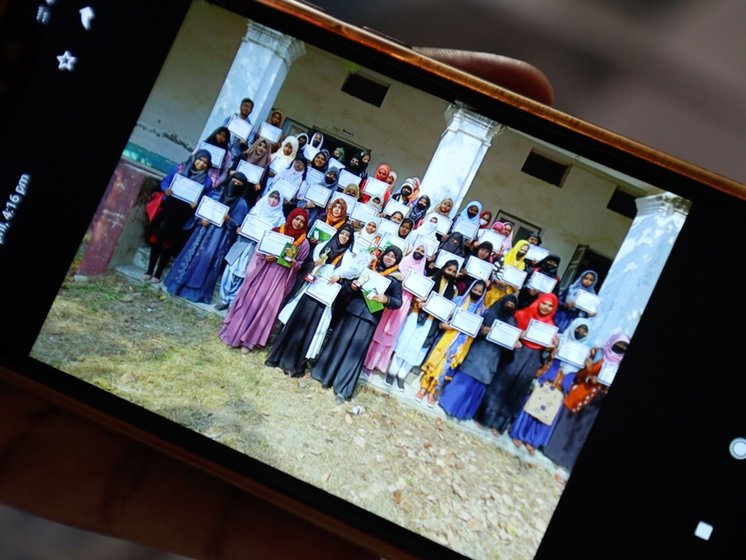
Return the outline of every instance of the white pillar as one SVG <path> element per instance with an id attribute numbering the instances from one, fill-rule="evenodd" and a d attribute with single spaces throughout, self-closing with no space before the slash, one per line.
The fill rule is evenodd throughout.
<path id="1" fill-rule="evenodd" d="M 490 146 L 493 137 L 504 130 L 503 125 L 456 105 L 450 105 L 445 112 L 447 126 L 443 133 L 439 144 L 425 172 L 421 185 L 421 193 L 430 196 L 434 205 L 447 196 L 454 200 L 453 217 L 462 202 Z"/>
<path id="2" fill-rule="evenodd" d="M 305 47 L 302 42 L 257 23 L 249 20 L 246 32 L 200 137 L 205 138 L 216 128 L 222 124 L 226 117 L 238 111 L 241 99 L 248 97 L 255 102 L 250 118 L 255 127 L 265 121 L 293 62 L 305 53 Z"/>
<path id="3" fill-rule="evenodd" d="M 600 347 L 612 334 L 623 333 L 632 336 L 683 225 L 691 205 L 689 201 L 669 193 L 639 198 L 636 201 L 638 212 L 621 246 L 599 293 L 603 301 L 599 314 L 593 323 L 595 344 Z"/>

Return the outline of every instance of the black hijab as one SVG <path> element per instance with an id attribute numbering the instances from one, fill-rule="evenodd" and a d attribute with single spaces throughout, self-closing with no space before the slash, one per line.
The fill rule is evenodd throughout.
<path id="1" fill-rule="evenodd" d="M 388 268 L 383 262 L 383 258 L 386 254 L 391 253 L 395 254 L 396 260 L 396 266 L 400 263 L 403 257 L 401 249 L 394 245 L 391 245 L 383 252 L 377 260 L 375 267 L 376 272 L 382 272 Z"/>
<path id="2" fill-rule="evenodd" d="M 362 161 L 363 155 L 367 152 L 363 151 L 359 151 L 352 156 L 357 160 L 358 163 L 353 165 L 352 163 L 348 162 L 347 169 L 349 172 L 355 175 L 360 176 L 367 170 L 368 164 Z"/>
<path id="3" fill-rule="evenodd" d="M 498 320 L 505 322 L 513 316 L 517 310 L 518 302 L 518 296 L 511 294 L 502 297 L 493 305 L 495 316 Z M 506 307 L 505 304 L 510 301 L 515 305 L 511 308 Z"/>
<path id="4" fill-rule="evenodd" d="M 350 224 L 345 224 L 340 228 L 321 251 L 321 255 L 327 254 L 326 263 L 329 263 L 345 252 L 345 251 L 351 247 L 354 239 L 354 230 Z M 342 244 L 339 238 L 343 231 L 349 232 L 349 238 L 346 244 Z"/>
<path id="5" fill-rule="evenodd" d="M 439 247 L 440 250 L 444 250 L 458 256 L 465 256 L 464 239 L 462 234 L 457 232 L 449 234 Z"/>
<path id="6" fill-rule="evenodd" d="M 219 202 L 226 205 L 230 208 L 229 213 L 233 211 L 239 200 L 243 197 L 249 181 L 243 173 L 238 172 L 228 177 L 219 185 L 220 193 Z M 235 183 L 236 180 L 238 184 Z"/>
<path id="7" fill-rule="evenodd" d="M 229 129 L 224 126 L 220 126 L 211 133 L 205 140 L 205 142 L 212 145 L 223 149 L 227 149 L 231 135 Z M 221 131 L 227 139 L 222 144 L 217 141 L 217 136 Z"/>
<path id="8" fill-rule="evenodd" d="M 536 264 L 535 270 L 537 270 L 541 273 L 550 277 L 553 277 L 557 276 L 557 272 L 561 259 L 558 255 L 554 254 L 550 254 Z M 551 265 L 547 262 L 551 260 L 556 261 L 556 265 Z"/>
<path id="9" fill-rule="evenodd" d="M 425 216 L 431 205 L 431 201 L 428 195 L 421 195 L 414 204 L 412 204 L 410 213 L 409 217 L 416 222 L 419 222 Z M 422 200 L 426 200 L 426 205 L 424 208 L 419 205 Z"/>

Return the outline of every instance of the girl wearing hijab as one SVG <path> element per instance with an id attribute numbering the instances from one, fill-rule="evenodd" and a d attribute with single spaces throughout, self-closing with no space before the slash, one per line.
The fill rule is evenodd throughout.
<path id="1" fill-rule="evenodd" d="M 559 292 L 559 283 L 560 279 L 557 273 L 558 268 L 561 258 L 555 254 L 550 254 L 539 262 L 531 271 L 528 277 L 536 271 L 555 280 L 555 284 L 553 292 L 557 296 Z M 525 308 L 535 300 L 539 293 L 538 291 L 524 286 L 519 292 L 518 296 L 519 300 L 519 309 Z"/>
<path id="2" fill-rule="evenodd" d="M 422 222 L 420 226 L 416 227 L 411 236 L 413 239 L 419 236 L 425 237 L 429 239 L 437 240 L 437 229 L 438 221 L 437 217 L 430 215 L 429 218 Z"/>
<path id="3" fill-rule="evenodd" d="M 591 354 L 584 368 L 576 373 L 572 387 L 564 400 L 553 432 L 542 453 L 552 461 L 568 470 L 572 469 L 583 445 L 600 409 L 603 398 L 608 389 L 598 382 L 598 376 L 604 364 L 620 365 L 631 339 L 627 335 L 618 333 L 610 336 L 599 353 L 597 348 L 592 349 Z"/>
<path id="4" fill-rule="evenodd" d="M 281 368 L 285 374 L 295 377 L 303 377 L 308 361 L 317 357 L 328 330 L 332 314 L 332 308 L 305 293 L 311 285 L 307 281 L 300 293 L 284 307 L 278 319 L 286 325 L 274 341 L 265 365 Z M 353 243 L 353 231 L 351 225 L 344 225 L 331 239 L 315 248 L 313 254 L 313 260 L 316 270 L 314 282 L 339 282 L 343 280 L 350 281 L 360 275 L 366 268 L 367 260 L 360 267 L 360 261 L 349 251 Z"/>
<path id="5" fill-rule="evenodd" d="M 164 194 L 159 210 L 149 225 L 146 231 L 146 238 L 151 247 L 148 265 L 143 278 L 153 283 L 159 283 L 163 272 L 173 254 L 179 251 L 185 241 L 187 233 L 183 230 L 192 216 L 197 204 L 191 205 L 172 196 L 171 183 L 177 174 L 185 177 L 203 185 L 203 194 L 213 186 L 208 174 L 212 160 L 210 154 L 207 150 L 198 150 L 184 162 L 174 167 L 161 182 L 161 190 Z"/>
<path id="6" fill-rule="evenodd" d="M 479 221 L 480 229 L 488 229 L 489 225 L 492 220 L 492 212 L 488 211 L 482 211 L 479 216 Z"/>
<path id="7" fill-rule="evenodd" d="M 269 162 L 271 146 L 269 140 L 260 137 L 244 152 L 238 158 L 234 158 L 229 174 L 233 174 L 237 168 L 240 161 L 245 161 L 259 167 L 266 168 Z M 262 184 L 265 179 L 263 174 L 258 183 L 249 184 L 244 195 L 249 208 L 253 208 L 258 198 L 260 192 L 262 188 Z"/>
<path id="8" fill-rule="evenodd" d="M 303 155 L 307 161 L 311 161 L 320 150 L 322 149 L 324 141 L 324 137 L 323 133 L 316 131 L 310 137 L 310 139 L 303 148 Z M 327 150 L 327 160 L 331 156 Z"/>
<path id="9" fill-rule="evenodd" d="M 589 269 L 582 272 L 573 283 L 561 292 L 559 298 L 559 308 L 555 318 L 555 322 L 558 327 L 560 332 L 564 332 L 567 327 L 575 318 L 579 317 L 583 318 L 589 316 L 586 312 L 580 310 L 575 307 L 575 302 L 580 292 L 585 291 L 595 295 L 597 290 L 595 288 L 598 281 L 598 274 L 594 271 Z"/>
<path id="10" fill-rule="evenodd" d="M 345 164 L 345 151 L 343 147 L 339 146 L 334 149 L 332 153 L 332 157 L 338 161 L 343 164 Z"/>
<path id="11" fill-rule="evenodd" d="M 229 207 L 221 227 L 195 216 L 191 219 L 193 232 L 182 250 L 177 257 L 165 281 L 168 292 L 194 302 L 207 303 L 211 302 L 222 261 L 237 235 L 237 231 L 249 210 L 243 196 L 248 181 L 242 173 L 237 173 L 206 195 Z"/>
<path id="12" fill-rule="evenodd" d="M 496 436 L 501 435 L 519 413 L 531 386 L 535 372 L 542 366 L 542 353 L 548 348 L 522 338 L 519 349 L 513 351 L 512 360 L 503 360 L 486 392 L 478 415 L 481 423 L 489 427 Z M 525 332 L 532 319 L 550 325 L 554 324 L 552 320 L 557 307 L 557 297 L 553 294 L 541 294 L 532 305 L 515 313 L 516 326 Z"/>
<path id="13" fill-rule="evenodd" d="M 270 164 L 268 168 L 268 175 L 270 178 L 275 176 L 282 171 L 288 168 L 294 160 L 298 151 L 298 142 L 296 136 L 289 136 L 282 141 L 280 147 L 269 156 Z"/>
<path id="14" fill-rule="evenodd" d="M 301 200 L 297 203 L 299 208 L 305 208 L 309 213 L 309 218 L 311 226 L 312 227 L 314 221 L 318 219 L 323 214 L 324 210 L 322 207 L 318 207 L 313 203 L 307 200 Z M 323 187 L 331 191 L 330 197 L 336 192 L 338 183 L 338 171 L 334 168 L 328 168 L 325 173 Z M 327 217 L 330 215 L 330 212 L 335 205 L 337 201 L 343 199 L 338 199 L 330 203 L 326 211 Z M 346 210 L 347 206 L 345 202 L 342 218 L 346 220 Z"/>
<path id="15" fill-rule="evenodd" d="M 373 369 L 386 373 L 393 353 L 397 337 L 411 307 L 413 295 L 404 289 L 401 297 L 402 301 L 401 306 L 396 309 L 388 309 L 384 310 L 364 360 L 364 374 L 371 375 Z M 425 245 L 419 245 L 412 252 L 403 258 L 399 266 L 399 272 L 404 280 L 411 271 L 423 275 L 425 266 Z M 395 376 L 388 374 L 385 381 L 393 388 Z M 404 391 L 403 379 L 396 378 L 398 389 Z"/>
<path id="16" fill-rule="evenodd" d="M 317 152 L 310 161 L 310 166 L 314 169 L 324 173 L 327 171 L 330 154 L 327 150 L 323 149 Z"/>
<path id="17" fill-rule="evenodd" d="M 503 351 L 503 347 L 485 339 L 494 321 L 497 320 L 515 326 L 514 316 L 518 297 L 508 294 L 484 312 L 482 326 L 478 335 L 473 341 L 463 361 L 456 368 L 451 381 L 443 391 L 439 404 L 447 414 L 460 420 L 469 420 L 473 418 L 477 411 L 487 388 L 491 382 L 500 363 Z"/>
<path id="18" fill-rule="evenodd" d="M 444 375 L 452 359 L 467 352 L 472 339 L 445 323 L 441 323 L 440 327 L 444 332 L 429 354 L 426 361 L 422 366 L 422 377 L 420 381 L 420 389 L 415 396 L 418 401 L 427 395 L 427 403 L 431 408 L 435 405 L 439 392 L 444 387 L 446 382 Z M 481 280 L 475 280 L 467 292 L 453 299 L 458 308 L 479 314 L 484 310 L 483 303 L 487 283 Z"/>
<path id="19" fill-rule="evenodd" d="M 353 183 L 351 183 L 344 188 L 343 193 L 349 196 L 352 196 L 355 200 L 359 200 L 360 192 L 359 187 Z"/>
<path id="20" fill-rule="evenodd" d="M 463 210 L 459 213 L 458 217 L 473 223 L 479 224 L 479 217 L 482 210 L 482 203 L 476 200 L 468 202 Z"/>
<path id="21" fill-rule="evenodd" d="M 388 371 L 389 375 L 397 377 L 397 386 L 403 386 L 403 382 L 412 369 L 421 365 L 429 349 L 433 344 L 441 331 L 441 322 L 422 310 L 426 301 L 414 298 L 410 311 L 397 338 L 390 366 Z M 450 300 L 459 294 L 455 286 L 455 280 L 458 268 L 458 261 L 452 260 L 445 263 L 432 277 L 434 281 L 433 291 Z M 422 390 L 419 397 L 423 398 L 425 394 Z"/>
<path id="22" fill-rule="evenodd" d="M 229 145 L 231 134 L 228 128 L 224 126 L 220 126 L 211 133 L 204 141 L 209 144 L 227 151 L 226 152 L 220 167 L 211 167 L 208 174 L 213 184 L 217 185 L 223 182 L 232 164 L 233 156 L 229 149 Z"/>
<path id="23" fill-rule="evenodd" d="M 347 169 L 349 172 L 359 177 L 364 178 L 365 173 L 370 159 L 370 154 L 364 151 L 360 151 L 352 155 L 349 162 L 348 161 Z M 363 161 L 367 154 L 368 161 Z"/>
<path id="24" fill-rule="evenodd" d="M 463 235 L 457 231 L 447 236 L 438 249 L 443 250 L 458 256 L 464 257 L 466 256 L 465 241 Z"/>
<path id="25" fill-rule="evenodd" d="M 279 264 L 276 257 L 256 253 L 252 259 L 246 272 L 246 277 L 240 288 L 235 301 L 229 311 L 219 335 L 224 343 L 232 347 L 240 347 L 242 353 L 247 353 L 255 348 L 266 344 L 281 305 L 294 282 L 296 273 L 310 252 L 306 234 L 308 215 L 304 209 L 295 209 L 289 215 L 285 224 L 272 230 L 292 237 L 297 253 L 292 266 L 288 267 Z"/>
<path id="26" fill-rule="evenodd" d="M 392 195 L 392 199 L 409 206 L 409 200 L 413 190 L 411 184 L 408 183 L 409 179 L 406 179 L 404 183 L 399 190 Z"/>
<path id="27" fill-rule="evenodd" d="M 374 177 L 376 179 L 387 183 L 387 179 L 391 170 L 391 165 L 384 163 L 380 163 L 376 169 Z M 382 206 L 385 206 L 391 194 L 391 188 L 389 184 L 383 195 Z M 365 193 L 364 183 L 361 184 L 363 192 L 361 199 L 362 202 L 367 203 L 371 197 Z"/>
<path id="28" fill-rule="evenodd" d="M 392 191 L 396 188 L 395 185 L 396 181 L 398 177 L 398 173 L 396 171 L 392 170 L 391 170 L 388 175 L 386 179 L 386 181 L 389 185 L 389 192 L 394 192 Z"/>
<path id="29" fill-rule="evenodd" d="M 517 242 L 513 248 L 506 254 L 499 258 L 495 265 L 495 270 L 498 271 L 507 266 L 511 266 L 520 270 L 525 270 L 524 258 L 530 246 L 524 239 Z M 494 303 L 505 295 L 512 294 L 516 291 L 514 287 L 499 280 L 493 275 L 492 281 L 486 297 L 486 306 L 491 307 Z"/>
<path id="30" fill-rule="evenodd" d="M 402 277 L 399 271 L 399 264 L 402 259 L 402 253 L 396 246 L 387 248 L 380 258 L 371 262 L 371 268 L 391 281 L 384 294 L 364 295 L 360 290 L 360 282 L 354 281 L 343 284 L 344 288 L 356 294 L 347 307 L 343 317 L 324 347 L 312 372 L 312 377 L 321 382 L 324 387 L 333 386 L 337 402 L 342 404 L 353 396 L 366 353 L 384 310 L 371 311 L 366 299 L 382 304 L 384 308 L 397 309 L 402 305 Z"/>
<path id="31" fill-rule="evenodd" d="M 548 442 L 556 424 L 559 414 L 551 425 L 545 424 L 521 409 L 509 432 L 514 444 L 519 448 L 523 443 L 530 454 L 534 454 L 535 450 L 544 447 Z M 551 355 L 549 361 L 535 373 L 539 385 L 550 384 L 567 395 L 572 386 L 575 374 L 580 368 L 557 358 L 555 349 Z M 565 340 L 581 343 L 591 340 L 591 325 L 588 319 L 580 318 L 574 320 L 566 332 L 560 337 L 560 341 Z"/>
<path id="32" fill-rule="evenodd" d="M 257 243 L 253 240 L 245 237 L 239 236 L 229 250 L 225 257 L 227 263 L 220 284 L 220 295 L 221 301 L 215 306 L 218 311 L 225 310 L 233 302 L 244 279 L 248 267 L 254 254 Z M 257 203 L 249 212 L 251 216 L 268 224 L 273 228 L 281 226 L 285 221 L 280 193 L 276 190 L 270 190 L 269 194 L 260 199 Z"/>
<path id="33" fill-rule="evenodd" d="M 514 224 L 509 221 L 503 221 L 502 224 L 502 230 L 501 234 L 505 237 L 502 246 L 501 255 L 509 252 L 514 245 L 513 240 L 513 232 Z"/>
<path id="34" fill-rule="evenodd" d="M 431 202 L 430 197 L 426 195 L 421 195 L 417 200 L 412 206 L 410 212 L 409 217 L 419 226 L 424 220 L 427 213 L 430 208 Z"/>
<path id="35" fill-rule="evenodd" d="M 296 192 L 299 192 L 306 175 L 306 163 L 301 157 L 296 157 L 288 166 L 275 175 L 268 178 L 267 183 L 267 188 L 270 189 L 275 182 L 279 180 L 283 180 L 287 181 L 296 187 Z"/>

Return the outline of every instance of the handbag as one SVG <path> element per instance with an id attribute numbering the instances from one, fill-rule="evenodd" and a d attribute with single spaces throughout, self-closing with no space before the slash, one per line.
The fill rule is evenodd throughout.
<path id="1" fill-rule="evenodd" d="M 558 413 L 563 401 L 564 396 L 562 390 L 558 389 L 553 383 L 544 383 L 536 387 L 529 397 L 524 407 L 525 412 L 546 425 L 552 425 Z"/>
<path id="2" fill-rule="evenodd" d="M 145 205 L 145 210 L 149 223 L 152 223 L 155 217 L 159 212 L 164 195 L 163 191 L 159 191 L 154 193 L 150 199 Z"/>

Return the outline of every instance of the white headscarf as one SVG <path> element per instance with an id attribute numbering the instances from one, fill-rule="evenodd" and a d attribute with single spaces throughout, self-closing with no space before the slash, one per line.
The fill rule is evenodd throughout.
<path id="1" fill-rule="evenodd" d="M 271 189 L 266 195 L 259 199 L 249 213 L 253 216 L 272 225 L 272 227 L 277 227 L 285 223 L 286 219 L 283 212 L 282 197 L 278 190 L 273 190 Z M 269 204 L 269 198 L 271 193 L 277 193 L 279 196 L 278 204 L 274 207 Z"/>

